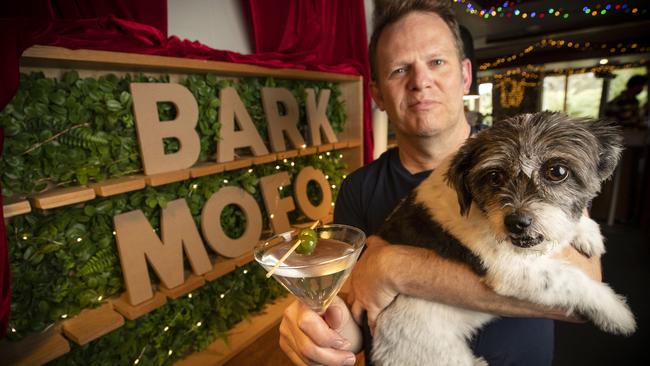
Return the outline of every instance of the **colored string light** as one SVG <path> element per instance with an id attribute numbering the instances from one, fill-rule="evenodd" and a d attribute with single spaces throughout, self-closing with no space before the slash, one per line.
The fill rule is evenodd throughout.
<path id="1" fill-rule="evenodd" d="M 546 15 L 567 19 L 571 16 L 603 16 L 616 13 L 636 15 L 642 15 L 647 14 L 649 5 L 643 7 L 631 6 L 619 3 L 615 4 L 608 3 L 593 5 L 575 9 L 551 8 L 545 9 L 525 10 L 518 8 L 514 1 L 507 1 L 499 6 L 493 6 L 489 8 L 481 9 L 473 4 L 471 0 L 453 0 L 453 3 L 460 5 L 466 13 L 486 19 L 498 17 L 529 19 L 544 19 Z"/>

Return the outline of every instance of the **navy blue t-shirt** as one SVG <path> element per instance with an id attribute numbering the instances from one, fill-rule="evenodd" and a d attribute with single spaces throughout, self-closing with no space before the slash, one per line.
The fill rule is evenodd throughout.
<path id="1" fill-rule="evenodd" d="M 342 183 L 335 207 L 334 222 L 358 227 L 368 235 L 376 234 L 379 228 L 401 199 L 430 174 L 430 170 L 412 175 L 402 164 L 396 147 L 387 151 L 372 163 L 361 168 L 349 175 Z M 502 317 L 486 325 L 470 342 L 475 355 L 482 356 L 492 366 L 499 365 L 546 366 L 551 364 L 553 355 L 554 329 L 552 320 L 540 318 L 514 318 Z M 369 354 L 371 342 L 368 329 L 364 329 L 364 344 L 366 355 L 366 364 L 371 366 Z"/>

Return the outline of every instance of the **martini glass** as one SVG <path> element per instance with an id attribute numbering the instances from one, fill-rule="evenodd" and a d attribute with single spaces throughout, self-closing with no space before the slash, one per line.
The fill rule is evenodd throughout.
<path id="1" fill-rule="evenodd" d="M 322 315 L 342 286 L 357 260 L 366 241 L 366 237 L 363 231 L 351 226 L 336 224 L 319 226 L 314 229 L 319 237 L 314 252 L 307 254 L 291 253 L 286 259 L 275 271 L 272 276 L 290 292 L 306 305 L 319 314 Z M 276 235 L 258 244 L 254 249 L 255 260 L 269 272 L 278 261 L 293 245 L 298 240 L 299 230 L 295 230 Z"/>

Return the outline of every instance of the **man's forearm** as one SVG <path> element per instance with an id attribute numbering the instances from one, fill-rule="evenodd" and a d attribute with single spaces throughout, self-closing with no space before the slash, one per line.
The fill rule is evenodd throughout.
<path id="1" fill-rule="evenodd" d="M 397 292 L 411 296 L 502 316 L 527 317 L 544 317 L 562 320 L 575 320 L 560 309 L 551 308 L 513 298 L 498 295 L 484 284 L 479 276 L 472 271 L 468 266 L 448 260 L 440 257 L 428 249 L 398 245 L 389 245 L 382 248 L 380 267 L 384 277 Z"/>

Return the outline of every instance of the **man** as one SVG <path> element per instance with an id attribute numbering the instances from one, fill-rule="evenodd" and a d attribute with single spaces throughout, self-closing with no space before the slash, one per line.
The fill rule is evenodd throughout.
<path id="1" fill-rule="evenodd" d="M 639 102 L 636 96 L 641 93 L 647 84 L 647 77 L 642 75 L 634 75 L 627 81 L 625 90 L 614 99 L 607 103 L 605 110 L 605 116 L 613 119 L 625 128 L 645 128 L 642 111 L 639 107 Z"/>
<path id="2" fill-rule="evenodd" d="M 398 148 L 387 151 L 377 160 L 351 174 L 343 183 L 336 205 L 334 221 L 359 227 L 369 235 L 374 234 L 397 203 L 447 156 L 455 152 L 470 135 L 471 130 L 464 116 L 462 97 L 471 84 L 471 64 L 464 57 L 457 24 L 448 2 L 412 0 L 384 4 L 383 15 L 376 15 L 375 31 L 370 43 L 371 89 L 373 98 L 379 107 L 387 112 L 396 132 Z M 353 365 L 355 360 L 354 353 L 360 349 L 359 323 L 363 312 L 367 312 L 368 324 L 372 331 L 377 316 L 399 293 L 516 318 L 504 318 L 489 325 L 472 341 L 473 351 L 492 364 L 547 365 L 551 363 L 553 343 L 553 324 L 551 320 L 522 318 L 529 315 L 568 319 L 562 310 L 550 309 L 500 296 L 489 290 L 469 268 L 441 258 L 427 249 L 398 245 L 388 245 L 376 236 L 369 236 L 367 248 L 352 273 L 351 312 L 339 298 L 333 303 L 323 319 L 298 302 L 291 305 L 286 311 L 280 327 L 280 345 L 295 364 Z M 568 259 L 593 273 L 592 277 L 599 278 L 599 261 L 587 261 L 574 251 L 566 253 Z M 370 349 L 370 333 L 363 337 L 366 352 Z"/>

